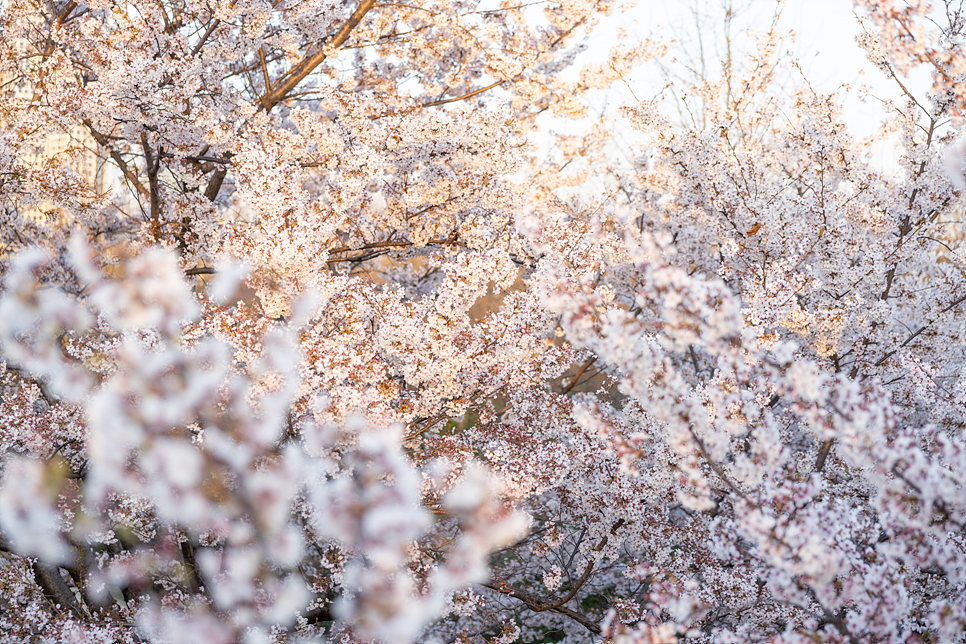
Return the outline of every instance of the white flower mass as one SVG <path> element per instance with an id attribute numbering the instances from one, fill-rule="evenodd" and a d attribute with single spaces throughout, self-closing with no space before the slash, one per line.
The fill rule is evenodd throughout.
<path id="1" fill-rule="evenodd" d="M 303 644 L 966 644 L 966 96 L 966 13 L 957 1 L 854 0 L 869 71 L 894 83 L 903 100 L 886 102 L 876 135 L 860 140 L 842 117 L 846 89 L 816 92 L 779 27 L 740 33 L 729 1 L 718 21 L 695 21 L 710 47 L 698 54 L 662 36 L 593 38 L 627 9 L 619 0 L 435 0 L 381 4 L 371 0 L 128 0 L 7 0 L 0 19 L 0 643 Z M 596 115 L 595 100 L 618 86 L 631 89 L 635 102 Z M 887 170 L 872 161 L 883 145 L 895 150 L 898 166 Z M 642 86 L 635 70 L 661 69 L 661 86 Z M 908 78 L 918 74 L 932 83 L 920 96 Z M 727 56 L 715 59 L 710 41 L 724 37 Z"/>

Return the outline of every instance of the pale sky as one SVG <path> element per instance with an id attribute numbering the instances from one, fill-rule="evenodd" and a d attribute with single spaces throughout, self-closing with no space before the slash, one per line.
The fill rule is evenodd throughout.
<path id="1" fill-rule="evenodd" d="M 831 92 L 844 85 L 853 87 L 845 100 L 844 117 L 854 136 L 865 137 L 875 132 L 883 114 L 879 98 L 903 102 L 902 94 L 896 85 L 867 61 L 863 52 L 855 43 L 855 36 L 861 31 L 850 0 L 785 0 L 779 25 L 780 30 L 796 32 L 796 40 L 789 40 L 786 51 L 797 57 L 809 81 L 817 91 Z M 590 48 L 592 52 L 601 42 L 601 51 L 613 42 L 618 24 L 626 29 L 632 38 L 643 38 L 653 33 L 673 37 L 686 47 L 685 56 L 696 51 L 694 9 L 719 16 L 707 20 L 702 29 L 705 52 L 712 53 L 714 38 L 723 33 L 721 20 L 723 0 L 638 0 L 637 7 L 612 20 L 591 37 Z M 765 31 L 769 26 L 776 4 L 775 0 L 731 0 L 737 11 L 733 31 L 738 42 L 747 28 Z M 652 98 L 663 84 L 661 72 L 653 67 L 629 81 L 630 90 L 615 88 L 604 98 L 608 108 L 634 102 L 630 89 L 640 99 Z M 906 83 L 920 99 L 924 96 L 929 84 L 928 74 L 923 73 Z M 884 145 L 876 151 L 877 160 L 884 167 L 895 166 L 893 146 Z M 864 102 L 858 99 L 860 85 L 869 86 L 869 98 Z"/>
<path id="2" fill-rule="evenodd" d="M 889 98 L 898 102 L 902 100 L 902 95 L 896 84 L 868 63 L 863 52 L 854 42 L 855 35 L 859 33 L 859 26 L 854 14 L 851 0 L 789 0 L 783 13 L 784 24 L 798 33 L 798 52 L 803 67 L 816 88 L 828 91 L 847 82 L 856 86 L 864 84 L 870 87 L 870 95 L 881 98 Z M 872 99 L 866 107 L 857 100 L 849 100 L 846 105 L 846 113 L 852 127 L 862 134 L 870 134 L 881 112 Z M 906 85 L 922 100 L 929 88 L 930 78 L 924 71 L 906 80 Z M 865 70 L 860 76 L 859 70 Z"/>

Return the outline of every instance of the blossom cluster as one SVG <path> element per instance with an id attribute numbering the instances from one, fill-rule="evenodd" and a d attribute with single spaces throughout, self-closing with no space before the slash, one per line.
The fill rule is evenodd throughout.
<path id="1" fill-rule="evenodd" d="M 539 4 L 437 0 L 410 5 L 323 1 L 143 2 L 10 0 L 0 14 L 0 582 L 0 642 L 585 643 L 963 643 L 966 630 L 966 254 L 962 230 L 962 15 L 947 3 L 945 17 L 925 2 L 857 1 L 869 29 L 859 42 L 910 101 L 890 106 L 878 140 L 856 141 L 843 121 L 840 93 L 821 94 L 802 81 L 776 27 L 756 35 L 714 75 L 693 75 L 579 134 L 554 135 L 546 119 L 583 117 L 595 91 L 629 81 L 634 68 L 674 52 L 665 41 L 620 42 L 600 60 L 585 61 L 584 38 L 618 6 L 608 0 L 556 0 Z M 935 71 L 932 94 L 916 98 L 901 78 L 923 63 Z M 869 161 L 876 141 L 899 147 L 897 173 Z M 638 147 L 630 165 L 612 158 L 618 135 Z M 76 160 L 95 154 L 107 175 L 84 177 Z M 71 141 L 54 153 L 47 142 L 55 134 Z"/>

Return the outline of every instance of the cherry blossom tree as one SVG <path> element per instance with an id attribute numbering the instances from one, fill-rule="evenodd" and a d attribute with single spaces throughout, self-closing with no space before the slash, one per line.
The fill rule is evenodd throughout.
<path id="1" fill-rule="evenodd" d="M 595 95 L 651 61 L 672 67 L 665 42 L 621 40 L 608 52 L 584 52 L 589 33 L 618 6 L 604 1 L 353 3 L 240 0 L 218 2 L 9 1 L 0 23 L 0 201 L 3 207 L 0 303 L 0 637 L 9 642 L 615 642 L 962 642 L 966 636 L 966 399 L 962 209 L 963 15 L 954 4 L 856 2 L 866 30 L 859 43 L 908 100 L 890 104 L 878 138 L 857 141 L 842 120 L 841 93 L 816 93 L 783 49 L 778 25 L 748 38 L 747 56 L 731 50 L 719 75 L 677 73 L 674 89 L 626 107 L 620 118 L 564 137 L 552 134 L 553 118 L 583 119 Z M 608 141 L 632 127 L 640 144 L 632 167 L 611 159 Z M 899 170 L 875 167 L 868 151 L 877 140 L 898 146 Z M 930 94 L 917 97 L 904 78 L 923 65 L 936 81 Z M 105 167 L 108 190 L 82 173 L 90 157 Z M 68 135 L 70 145 L 50 151 L 52 134 Z"/>

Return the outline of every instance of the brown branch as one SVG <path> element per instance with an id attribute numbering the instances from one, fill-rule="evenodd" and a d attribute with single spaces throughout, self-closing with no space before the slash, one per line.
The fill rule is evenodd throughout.
<path id="1" fill-rule="evenodd" d="M 584 615 L 566 607 L 565 604 L 572 600 L 589 578 L 597 562 L 591 559 L 578 579 L 564 596 L 550 601 L 545 601 L 538 595 L 504 585 L 503 587 L 490 584 L 482 584 L 487 588 L 522 601 L 532 612 L 540 612 L 553 611 L 570 617 L 597 635 L 601 632 L 599 626 Z M 599 552 L 607 545 L 610 535 L 615 535 L 618 529 L 627 522 L 623 518 L 618 520 L 610 530 L 610 534 L 604 536 L 591 552 Z"/>
<path id="2" fill-rule="evenodd" d="M 160 200 L 158 174 L 162 154 L 159 147 L 159 153 L 156 158 L 152 154 L 147 137 L 147 133 L 142 130 L 140 138 L 143 152 L 145 156 L 146 166 L 146 170 L 148 174 L 150 203 L 150 217 L 152 228 L 152 234 L 155 241 L 159 241 L 161 236 L 160 223 Z"/>
<path id="3" fill-rule="evenodd" d="M 558 37 L 549 45 L 549 49 L 553 49 L 555 47 L 559 44 L 576 29 L 580 26 L 587 20 L 587 16 L 585 16 L 578 20 L 568 29 L 560 33 Z"/>
<path id="4" fill-rule="evenodd" d="M 490 584 L 483 584 L 483 586 L 499 593 L 512 597 L 521 601 L 531 610 L 535 612 L 542 612 L 548 610 L 562 614 L 573 619 L 595 634 L 600 634 L 601 631 L 598 625 L 584 615 L 564 606 L 560 606 L 553 608 L 545 607 L 538 595 L 527 592 L 507 587 L 501 587 Z"/>
<path id="5" fill-rule="evenodd" d="M 961 530 L 966 530 L 966 522 L 956 520 L 953 516 L 952 512 L 943 499 L 939 498 L 933 498 L 931 503 L 933 507 L 941 513 L 948 521 L 956 526 Z M 897 464 L 891 468 L 891 472 L 915 491 L 919 495 L 923 494 L 922 488 L 907 477 L 904 471 L 899 469 L 899 465 Z"/>
<path id="6" fill-rule="evenodd" d="M 187 574 L 187 583 L 189 591 L 193 594 L 202 594 L 211 599 L 208 589 L 204 582 L 197 564 L 194 548 L 188 539 L 180 543 L 180 549 Z"/>
<path id="7" fill-rule="evenodd" d="M 83 618 L 82 613 L 73 592 L 64 579 L 58 567 L 36 560 L 32 567 L 34 574 L 35 580 L 42 590 L 46 598 L 54 605 L 69 611 L 77 618 Z"/>
<path id="8" fill-rule="evenodd" d="M 211 203 L 215 201 L 220 191 L 227 174 L 227 167 L 223 166 L 215 171 L 206 187 L 205 196 Z"/>
<path id="9" fill-rule="evenodd" d="M 210 25 L 196 45 L 189 54 L 189 58 L 195 57 L 205 44 L 214 31 L 217 29 L 221 22 L 220 19 L 215 19 Z"/>
<path id="10" fill-rule="evenodd" d="M 829 439 L 824 441 L 819 450 L 814 469 L 815 472 L 822 472 L 826 463 L 827 458 L 834 443 L 834 439 Z"/>
<path id="11" fill-rule="evenodd" d="M 59 568 L 53 565 L 45 563 L 36 559 L 32 565 L 35 580 L 46 598 L 55 606 L 68 610 L 77 618 L 82 618 L 82 613 L 73 592 L 64 579 Z M 21 555 L 3 535 L 0 535 L 0 552 L 6 552 L 12 554 Z"/>
<path id="12" fill-rule="evenodd" d="M 489 85 L 477 89 L 460 96 L 447 99 L 443 99 L 420 105 L 419 108 L 424 108 L 438 106 L 468 99 L 501 85 L 508 81 L 504 80 L 499 80 Z"/>
<path id="13" fill-rule="evenodd" d="M 73 0 L 71 0 L 58 15 L 56 19 L 56 24 L 62 24 L 66 22 L 71 12 L 76 8 L 78 3 Z"/>
<path id="14" fill-rule="evenodd" d="M 888 299 L 898 265 L 898 259 L 886 273 L 886 284 L 880 299 L 884 301 Z M 899 230 L 899 237 L 897 243 L 897 249 L 903 245 L 903 240 L 909 233 L 913 227 L 910 220 L 910 216 L 908 213 L 904 218 Z M 931 117 L 924 148 L 930 148 L 937 121 Z M 912 178 L 913 182 L 917 183 L 922 176 L 926 165 L 926 160 L 923 159 Z M 911 209 L 919 193 L 920 188 L 917 184 L 911 192 L 908 199 L 907 208 Z"/>
<path id="15" fill-rule="evenodd" d="M 384 241 L 364 245 L 357 248 L 352 248 L 345 246 L 327 251 L 331 254 L 341 253 L 351 251 L 367 251 L 376 249 L 393 248 L 404 248 L 412 246 L 413 242 L 403 241 Z M 369 254 L 363 253 L 363 254 L 351 257 L 326 259 L 328 264 L 334 264 L 346 262 L 360 261 L 369 258 Z M 425 245 L 452 244 L 454 239 L 436 239 L 427 241 Z"/>
<path id="16" fill-rule="evenodd" d="M 46 382 L 39 378 L 34 376 L 24 368 L 8 362 L 5 365 L 5 370 L 17 373 L 20 377 L 34 384 L 39 389 L 41 396 L 51 408 L 62 401 L 61 399 L 52 392 Z"/>
<path id="17" fill-rule="evenodd" d="M 120 170 L 125 178 L 136 190 L 140 194 L 145 197 L 149 197 L 149 192 L 139 181 L 136 174 L 131 170 L 119 152 L 113 149 L 107 136 L 97 131 L 89 119 L 84 119 L 82 122 L 87 128 L 95 142 L 106 150 Z"/>
<path id="18" fill-rule="evenodd" d="M 938 315 L 942 315 L 966 300 L 966 293 L 948 305 L 937 314 L 937 317 L 927 321 L 926 324 L 921 327 L 916 331 L 910 334 L 897 349 L 887 352 L 882 358 L 875 362 L 873 366 L 877 367 L 881 365 L 900 350 L 906 346 L 936 322 Z"/>
<path id="19" fill-rule="evenodd" d="M 477 89 L 460 96 L 447 99 L 442 99 L 412 106 L 402 110 L 396 111 L 390 111 L 374 115 L 369 117 L 370 120 L 375 120 L 389 116 L 396 116 L 408 114 L 416 110 L 448 104 L 468 99 L 483 93 L 503 84 L 512 81 L 506 80 L 500 80 L 488 85 Z"/>
<path id="20" fill-rule="evenodd" d="M 362 0 L 354 12 L 336 33 L 330 38 L 323 40 L 318 51 L 314 55 L 307 56 L 276 83 L 274 87 L 266 87 L 266 93 L 259 99 L 260 107 L 267 112 L 274 108 L 281 101 L 319 65 L 326 59 L 330 49 L 340 47 L 348 38 L 350 34 L 363 18 L 376 5 L 376 0 Z"/>
<path id="21" fill-rule="evenodd" d="M 560 393 L 564 395 L 568 394 L 574 387 L 577 383 L 579 379 L 584 373 L 596 360 L 596 355 L 585 362 L 578 370 L 571 380 L 571 381 Z"/>
<path id="22" fill-rule="evenodd" d="M 259 60 L 265 86 L 265 91 L 268 92 L 271 87 L 271 82 L 268 70 L 265 56 L 263 47 L 259 47 Z"/>
<path id="23" fill-rule="evenodd" d="M 692 428 L 689 428 L 691 435 L 698 447 L 700 452 L 716 475 L 726 484 L 728 488 L 740 498 L 751 506 L 755 505 L 747 496 L 744 492 L 739 489 L 711 457 L 706 448 L 703 442 L 696 434 Z"/>
<path id="24" fill-rule="evenodd" d="M 879 299 L 882 300 L 887 300 L 893 283 L 897 266 L 895 263 L 886 273 L 886 284 L 884 289 Z"/>

